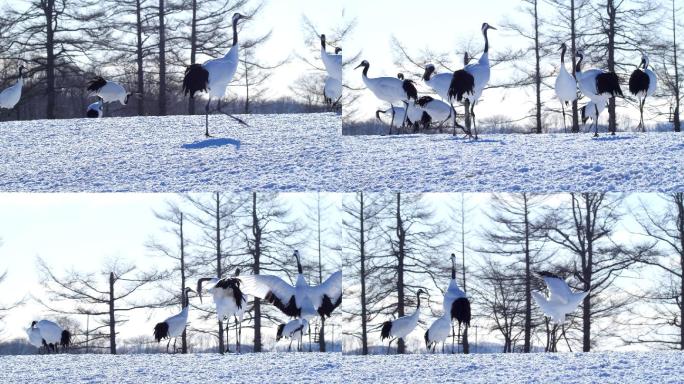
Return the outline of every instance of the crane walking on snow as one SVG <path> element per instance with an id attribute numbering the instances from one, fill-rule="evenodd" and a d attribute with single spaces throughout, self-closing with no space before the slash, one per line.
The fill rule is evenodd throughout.
<path id="1" fill-rule="evenodd" d="M 166 348 L 166 352 L 168 353 L 171 340 L 173 337 L 174 343 L 173 353 L 177 352 L 176 346 L 177 338 L 183 335 L 187 325 L 189 308 L 189 293 L 194 292 L 191 287 L 186 287 L 182 296 L 182 308 L 181 312 L 168 318 L 162 322 L 156 324 L 153 333 L 155 339 L 158 343 L 163 339 L 169 339 Z"/>
<path id="2" fill-rule="evenodd" d="M 418 324 L 420 316 L 421 297 L 420 296 L 426 292 L 421 289 L 417 290 L 417 304 L 416 309 L 413 314 L 401 317 L 393 320 L 387 321 L 382 324 L 381 335 L 381 340 L 390 339 L 388 346 L 387 353 L 390 354 L 391 344 L 394 340 L 400 339 L 404 339 L 415 329 Z"/>
<path id="3" fill-rule="evenodd" d="M 565 66 L 565 55 L 567 50 L 567 46 L 564 42 L 561 46 L 561 60 L 559 72 L 555 82 L 555 91 L 556 95 L 561 102 L 564 127 L 565 133 L 567 131 L 565 107 L 577 99 L 577 84 L 574 77 L 568 72 Z"/>
<path id="4" fill-rule="evenodd" d="M 649 67 L 649 57 L 644 53 L 640 64 L 632 74 L 629 81 L 629 92 L 638 99 L 640 112 L 640 122 L 639 126 L 642 132 L 645 132 L 645 127 L 643 115 L 646 98 L 652 96 L 655 92 L 657 88 L 657 78 L 654 72 Z"/>

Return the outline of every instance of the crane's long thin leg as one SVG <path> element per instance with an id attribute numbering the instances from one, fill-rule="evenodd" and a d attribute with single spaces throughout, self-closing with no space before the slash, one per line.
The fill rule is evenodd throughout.
<path id="1" fill-rule="evenodd" d="M 646 95 L 643 100 L 641 102 L 640 107 L 641 131 L 644 132 L 645 132 L 645 124 L 643 116 L 645 103 L 646 99 Z"/>
<path id="2" fill-rule="evenodd" d="M 402 129 L 405 128 L 406 124 L 406 123 L 408 120 L 409 102 L 405 101 L 404 100 L 405 110 L 405 114 L 404 119 L 402 123 Z"/>
<path id="3" fill-rule="evenodd" d="M 445 352 L 445 340 L 443 340 L 442 345 L 442 352 L 440 353 L 444 354 Z"/>
<path id="4" fill-rule="evenodd" d="M 288 352 L 291 352 L 291 348 L 293 339 L 291 338 L 290 337 L 290 342 L 288 348 Z"/>
<path id="5" fill-rule="evenodd" d="M 459 340 L 458 347 L 458 351 L 460 354 L 460 347 L 462 343 L 461 334 L 461 324 L 459 321 L 458 330 L 458 342 Z"/>
<path id="6" fill-rule="evenodd" d="M 565 104 L 562 100 L 561 102 L 563 118 L 564 128 L 564 133 L 567 133 L 566 113 L 565 112 Z"/>
<path id="7" fill-rule="evenodd" d="M 169 337 L 169 341 L 168 339 L 166 350 L 167 354 L 169 353 L 169 348 L 171 339 Z"/>
<path id="8" fill-rule="evenodd" d="M 391 339 L 389 342 L 387 350 L 387 355 L 391 354 L 390 353 L 391 345 L 394 340 L 395 339 Z"/>
<path id="9" fill-rule="evenodd" d="M 392 118 L 390 123 L 389 136 L 393 135 L 392 134 L 392 129 L 394 124 L 395 118 L 396 115 L 395 110 L 393 106 L 392 105 L 390 109 L 392 112 Z"/>
<path id="10" fill-rule="evenodd" d="M 211 101 L 211 97 L 210 96 L 205 107 L 205 135 L 206 137 L 210 137 L 209 130 L 209 119 L 208 117 L 209 113 L 209 109 Z"/>
<path id="11" fill-rule="evenodd" d="M 599 136 L 598 131 L 598 119 L 599 115 L 598 106 L 599 105 L 595 104 L 595 111 L 596 111 L 594 124 L 595 128 L 595 133 L 594 137 L 598 137 Z"/>
<path id="12" fill-rule="evenodd" d="M 174 338 L 174 343 L 173 354 L 176 354 L 177 352 L 177 345 L 176 347 L 177 342 L 177 338 Z"/>
<path id="13" fill-rule="evenodd" d="M 229 353 L 231 352 L 229 347 L 229 318 L 226 318 L 226 325 L 225 329 L 226 337 L 226 352 Z"/>
<path id="14" fill-rule="evenodd" d="M 451 326 L 452 330 L 452 354 L 456 353 L 455 352 L 455 337 L 456 333 L 455 332 L 455 328 L 453 322 L 453 318 L 452 320 Z"/>
<path id="15" fill-rule="evenodd" d="M 240 333 L 239 331 L 240 325 L 238 321 L 237 316 L 234 316 L 234 318 L 236 326 L 235 332 L 236 334 L 236 349 L 237 353 L 241 353 Z"/>

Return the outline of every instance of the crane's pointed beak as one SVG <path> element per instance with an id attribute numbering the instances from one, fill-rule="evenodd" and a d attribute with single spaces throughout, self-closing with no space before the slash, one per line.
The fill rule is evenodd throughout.
<path id="1" fill-rule="evenodd" d="M 498 30 L 498 29 L 490 25 L 489 25 L 488 29 L 494 30 Z"/>
<path id="2" fill-rule="evenodd" d="M 363 64 L 361 64 L 356 67 L 353 69 L 357 69 L 363 67 Z"/>

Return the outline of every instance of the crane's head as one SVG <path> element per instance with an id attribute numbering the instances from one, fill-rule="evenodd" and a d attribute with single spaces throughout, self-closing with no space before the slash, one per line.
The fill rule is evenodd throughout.
<path id="1" fill-rule="evenodd" d="M 186 287 L 185 290 L 185 292 L 186 294 L 192 292 L 192 293 L 196 293 L 197 292 L 190 287 Z"/>
<path id="2" fill-rule="evenodd" d="M 23 71 L 27 70 L 26 69 L 23 65 L 20 65 L 19 68 L 19 76 L 22 77 L 23 77 Z"/>
<path id="3" fill-rule="evenodd" d="M 342 48 L 338 47 L 336 47 L 335 50 L 335 54 L 340 54 L 342 52 Z"/>
<path id="4" fill-rule="evenodd" d="M 36 321 L 32 321 L 31 326 L 31 328 L 36 327 L 34 326 L 38 323 Z"/>
<path id="5" fill-rule="evenodd" d="M 559 51 L 565 51 L 567 50 L 567 46 L 565 42 L 563 43 L 562 43 L 559 49 Z"/>
<path id="6" fill-rule="evenodd" d="M 233 23 L 238 23 L 239 21 L 244 19 L 245 20 L 250 19 L 251 17 L 243 15 L 239 13 L 235 13 L 232 18 Z"/>
<path id="7" fill-rule="evenodd" d="M 236 268 L 235 273 L 236 278 L 238 276 L 239 276 L 241 271 L 240 268 Z"/>
<path id="8" fill-rule="evenodd" d="M 642 56 L 642 58 L 640 66 L 644 68 L 642 69 L 647 69 L 649 65 L 649 58 L 647 54 L 643 53 Z"/>
<path id="9" fill-rule="evenodd" d="M 367 60 L 363 60 L 360 65 L 359 65 L 354 69 L 362 68 L 360 67 L 368 68 L 369 66 L 369 62 Z"/>
<path id="10" fill-rule="evenodd" d="M 425 67 L 423 78 L 425 81 L 429 81 L 432 75 L 435 71 L 436 70 L 434 65 L 432 64 L 427 64 Z"/>
<path id="11" fill-rule="evenodd" d="M 404 74 L 402 73 L 398 73 L 397 76 L 398 79 L 403 80 L 405 79 Z"/>
<path id="12" fill-rule="evenodd" d="M 494 27 L 485 22 L 483 24 L 481 29 L 483 34 L 486 34 L 488 30 L 496 30 L 498 29 Z"/>
<path id="13" fill-rule="evenodd" d="M 575 52 L 575 56 L 580 59 L 583 59 L 584 58 L 584 54 L 583 50 L 580 49 Z"/>
<path id="14" fill-rule="evenodd" d="M 324 48 L 326 45 L 326 36 L 325 34 L 321 34 L 320 37 L 321 44 Z"/>

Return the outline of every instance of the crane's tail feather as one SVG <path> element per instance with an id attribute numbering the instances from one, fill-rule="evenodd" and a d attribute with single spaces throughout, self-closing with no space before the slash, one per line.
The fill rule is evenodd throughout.
<path id="1" fill-rule="evenodd" d="M 167 323 L 166 322 L 162 322 L 155 325 L 154 330 L 154 337 L 157 342 L 160 342 L 161 340 L 169 337 L 168 333 L 169 329 L 169 327 Z"/>
<path id="2" fill-rule="evenodd" d="M 391 337 L 390 333 L 392 325 L 391 321 L 387 321 L 383 323 L 381 331 L 381 340 L 383 340 L 387 339 Z"/>
<path id="3" fill-rule="evenodd" d="M 107 82 L 103 77 L 99 76 L 97 76 L 88 82 L 87 87 L 87 91 L 94 93 L 98 92 L 101 89 L 105 86 Z"/>
<path id="4" fill-rule="evenodd" d="M 197 92 L 208 92 L 209 77 L 209 73 L 201 64 L 192 64 L 186 69 L 183 81 L 183 89 L 184 95 L 190 94 L 190 98 L 193 98 Z"/>
<path id="5" fill-rule="evenodd" d="M 466 94 L 474 94 L 475 81 L 473 76 L 469 73 L 464 70 L 455 71 L 450 84 L 448 92 L 449 99 L 451 100 L 455 99 L 456 101 L 461 102 Z"/>
<path id="6" fill-rule="evenodd" d="M 69 347 L 71 344 L 71 333 L 67 330 L 63 330 L 61 335 L 60 344 L 61 347 Z"/>
<path id="7" fill-rule="evenodd" d="M 597 94 L 600 95 L 610 94 L 611 97 L 620 96 L 624 96 L 620 87 L 620 80 L 616 73 L 608 72 L 607 73 L 603 73 L 597 76 L 596 79 Z"/>
<path id="8" fill-rule="evenodd" d="M 412 100 L 417 101 L 418 97 L 418 92 L 413 81 L 411 80 L 404 80 L 403 83 L 403 89 L 406 93 L 407 96 L 407 100 Z"/>
<path id="9" fill-rule="evenodd" d="M 452 303 L 451 310 L 451 318 L 457 320 L 459 324 L 465 324 L 466 328 L 470 326 L 471 316 L 471 308 L 469 300 L 465 296 L 457 299 Z"/>

